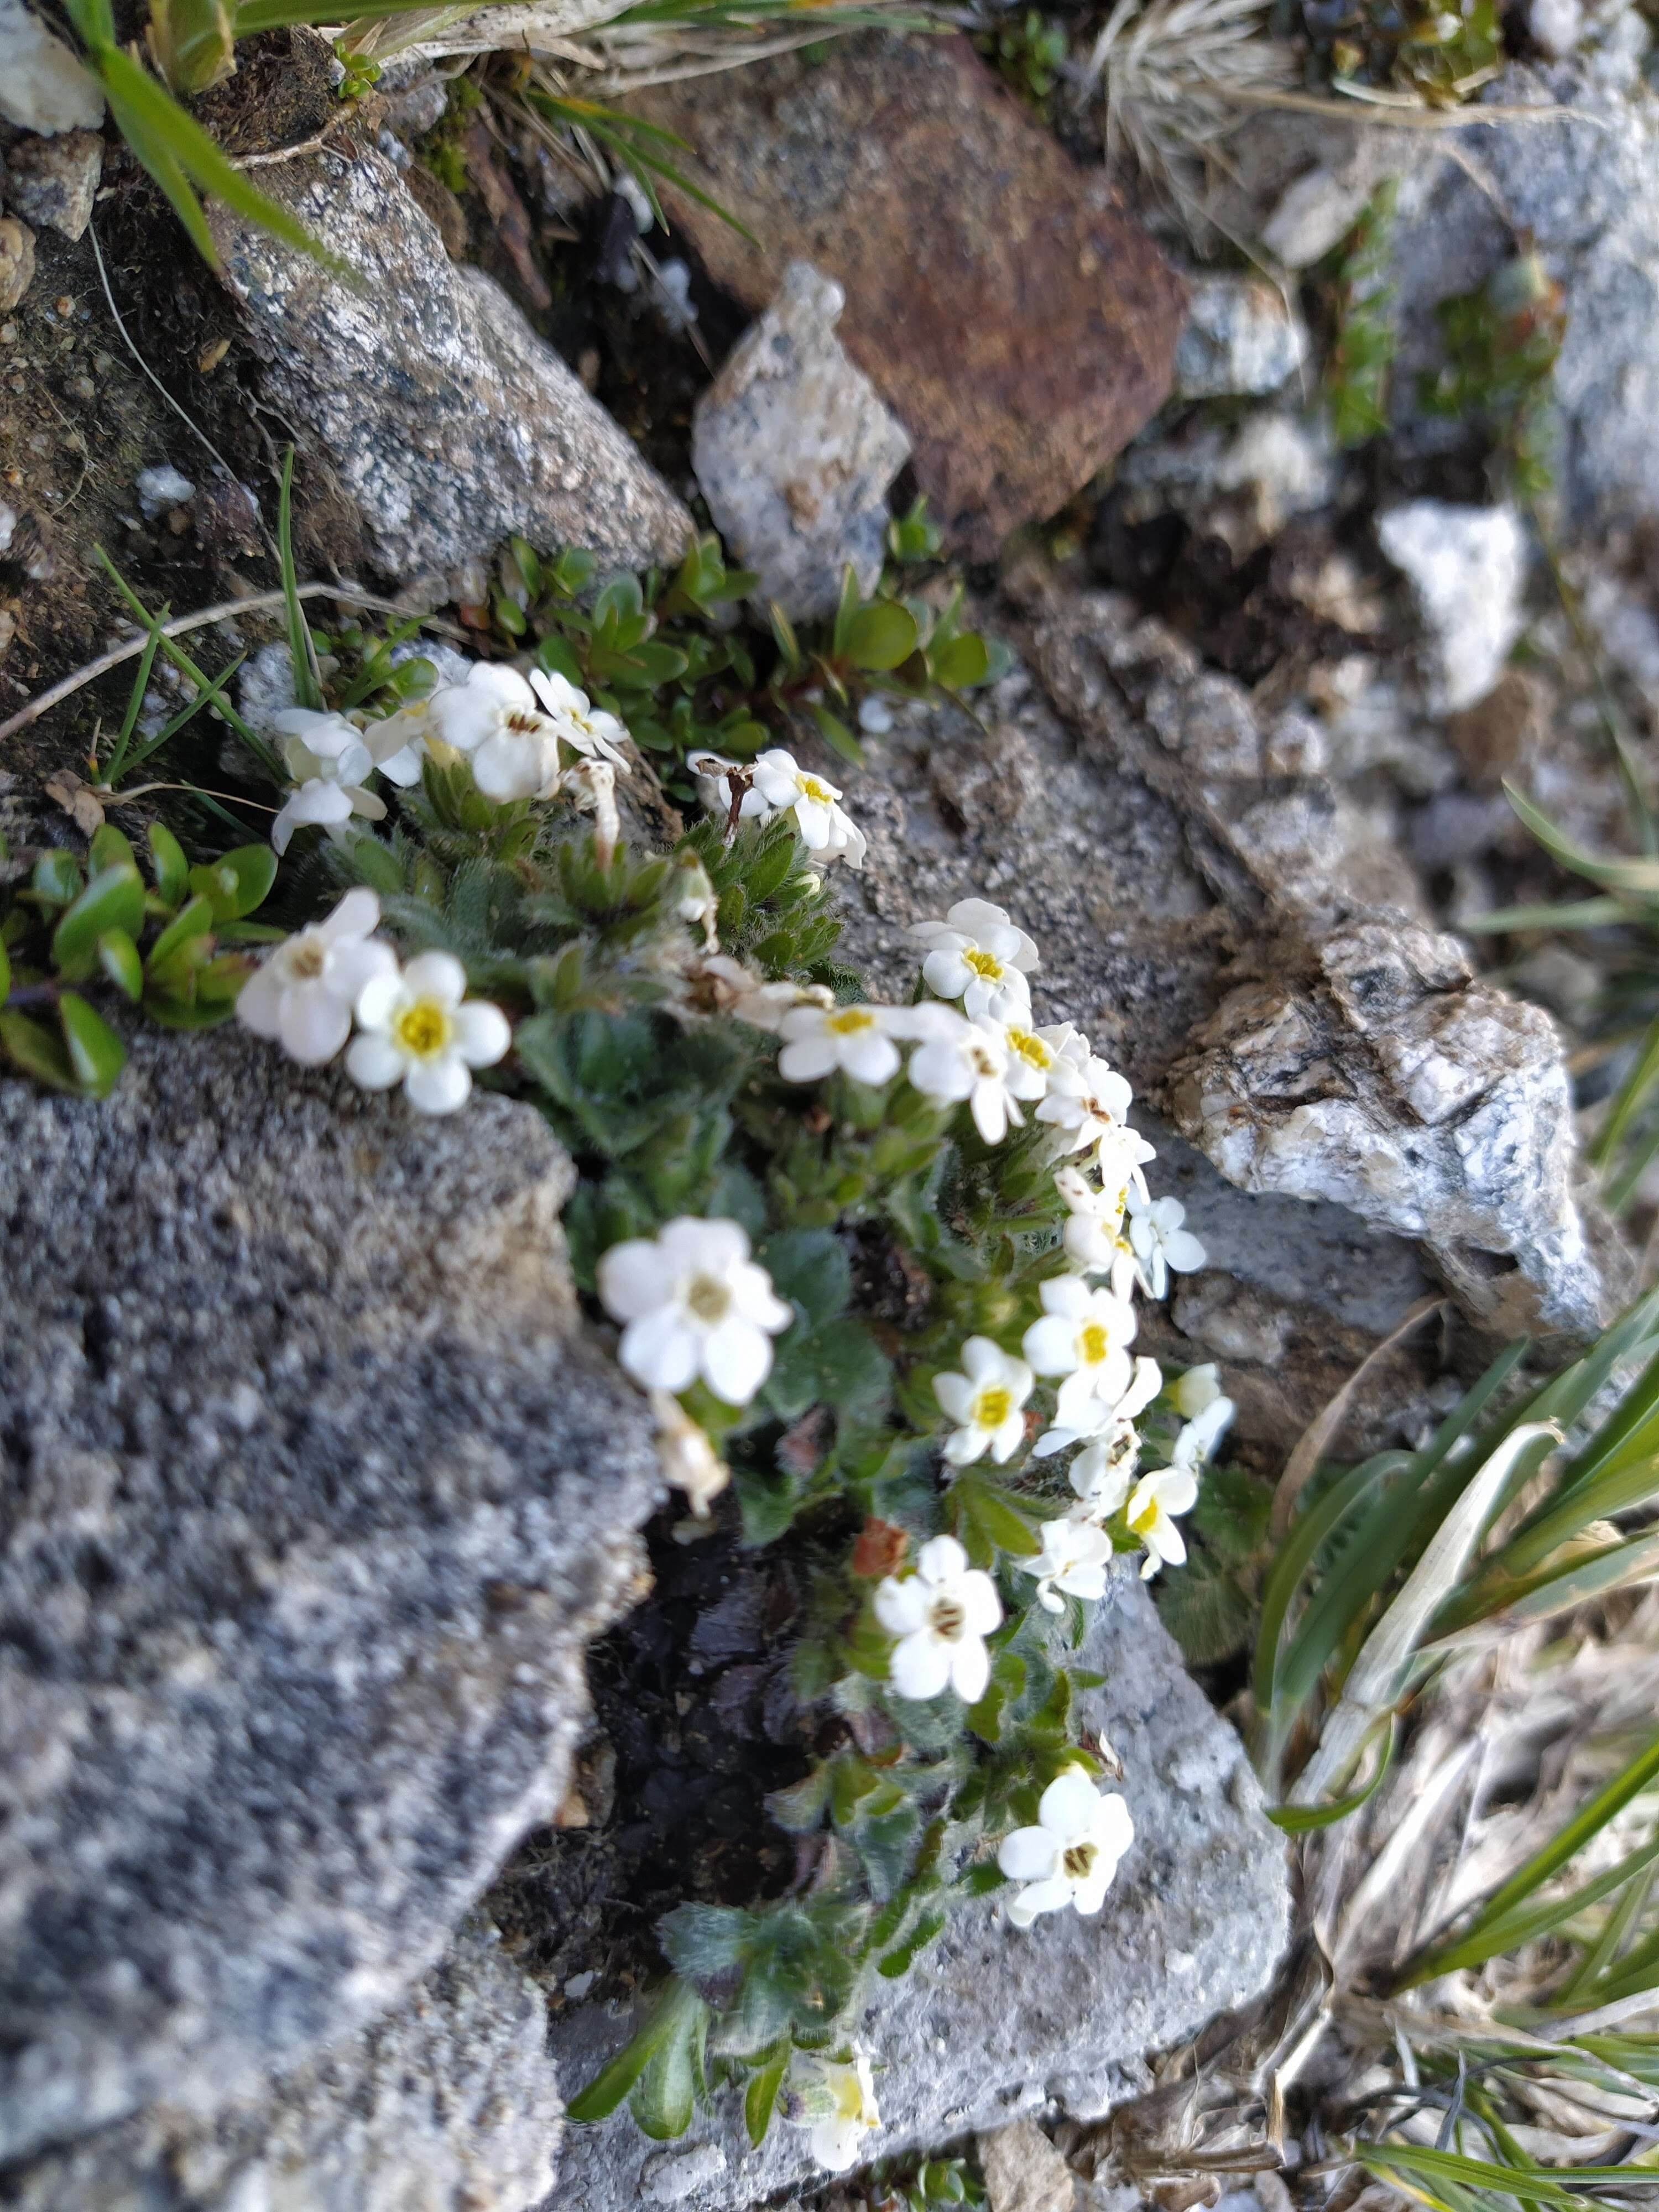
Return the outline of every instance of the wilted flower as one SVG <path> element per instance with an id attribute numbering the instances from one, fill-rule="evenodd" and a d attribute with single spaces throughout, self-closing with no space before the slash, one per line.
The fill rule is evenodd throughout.
<path id="1" fill-rule="evenodd" d="M 895 1030 L 903 1034 L 903 1010 L 863 1005 L 794 1007 L 782 1015 L 777 1030 L 785 1042 L 778 1063 L 780 1075 L 790 1082 L 817 1081 L 838 1068 L 860 1083 L 875 1086 L 886 1083 L 898 1070 L 901 1057 L 892 1039 Z"/>
<path id="2" fill-rule="evenodd" d="M 374 822 L 385 818 L 386 803 L 363 787 L 363 779 L 373 772 L 374 761 L 360 732 L 343 715 L 293 708 L 274 716 L 274 726 L 283 735 L 281 749 L 284 763 L 295 786 L 273 822 L 270 842 L 279 855 L 286 852 L 295 828 L 319 825 L 337 837 L 354 815 Z"/>
<path id="3" fill-rule="evenodd" d="M 629 733 L 617 716 L 593 707 L 586 694 L 559 673 L 532 668 L 528 681 L 562 741 L 578 754 L 607 763 L 618 773 L 627 775 L 631 769 L 626 750 Z"/>
<path id="4" fill-rule="evenodd" d="M 774 748 L 758 754 L 750 769 L 751 784 L 743 803 L 743 815 L 765 817 L 770 813 L 793 811 L 798 832 L 809 850 L 827 859 L 842 859 L 855 870 L 861 867 L 867 848 L 867 841 L 839 805 L 841 789 L 802 769 L 791 753 L 782 748 Z"/>
<path id="5" fill-rule="evenodd" d="M 989 1339 L 976 1334 L 967 1339 L 962 1351 L 963 1372 L 944 1372 L 933 1378 L 934 1395 L 948 1418 L 958 1425 L 943 1446 L 944 1457 L 953 1465 L 967 1465 L 989 1453 L 999 1464 L 1006 1462 L 1018 1448 L 1024 1433 L 1023 1408 L 1033 1386 L 1032 1371 L 1024 1361 L 1007 1353 Z"/>
<path id="6" fill-rule="evenodd" d="M 1169 1272 L 1189 1273 L 1204 1267 L 1207 1255 L 1200 1240 L 1183 1227 L 1184 1206 L 1171 1196 L 1139 1202 L 1133 1194 L 1128 1200 L 1128 1237 L 1139 1264 L 1139 1273 L 1149 1296 L 1161 1299 L 1167 1292 Z"/>
<path id="7" fill-rule="evenodd" d="M 1125 1800 L 1115 1794 L 1102 1794 L 1083 1769 L 1073 1766 L 1050 1783 L 1040 1800 L 1038 1825 L 1013 1831 L 999 1846 L 998 1864 L 1010 1879 L 1025 1885 L 1009 1905 L 1009 1919 L 1017 1929 L 1027 1929 L 1040 1914 L 1072 1905 L 1085 1917 L 1099 1911 L 1121 1857 L 1133 1840 L 1133 1826 Z"/>
<path id="8" fill-rule="evenodd" d="M 1146 1558 L 1141 1571 L 1143 1579 L 1149 1579 L 1164 1563 L 1181 1564 L 1187 1557 L 1184 1541 L 1173 1517 L 1188 1511 L 1196 1500 L 1198 1486 L 1195 1476 L 1185 1468 L 1175 1467 L 1152 1470 L 1141 1478 L 1128 1498 L 1127 1511 L 1127 1523 L 1146 1550 Z"/>
<path id="9" fill-rule="evenodd" d="M 890 1662 L 890 1678 L 900 1696 L 916 1700 L 932 1698 L 949 1686 L 969 1705 L 983 1696 L 989 1677 L 989 1658 L 984 1639 L 1001 1624 L 1002 1607 L 991 1577 L 981 1570 L 970 1569 L 963 1547 L 952 1537 L 940 1534 L 921 1546 L 913 1575 L 884 1579 L 875 1591 L 872 1605 L 879 1626 L 899 1639 Z"/>
<path id="10" fill-rule="evenodd" d="M 665 1481 L 685 1492 L 693 1514 L 699 1519 L 707 1518 L 710 1502 L 730 1484 L 730 1469 L 719 1457 L 705 1431 L 690 1418 L 675 1397 L 665 1390 L 652 1390 L 649 1400 L 656 1420 L 658 1455 Z"/>
<path id="11" fill-rule="evenodd" d="M 239 1020 L 257 1035 L 279 1042 L 285 1054 L 302 1065 L 316 1066 L 331 1060 L 347 1041 L 357 995 L 372 976 L 396 971 L 397 957 L 390 946 L 372 939 L 380 921 L 380 902 L 373 891 L 360 887 L 346 892 L 328 917 L 277 944 L 243 987 L 235 1005 Z"/>
<path id="12" fill-rule="evenodd" d="M 615 798 L 616 771 L 608 758 L 580 757 L 562 774 L 562 787 L 565 796 L 581 810 L 594 816 L 593 843 L 596 859 L 601 866 L 609 867 L 621 835 L 621 822 Z"/>
<path id="13" fill-rule="evenodd" d="M 1000 1144 L 1011 1124 L 1020 1126 L 1024 1118 L 1011 1091 L 1010 1052 L 999 1030 L 968 1020 L 953 1008 L 935 1004 L 909 1009 L 909 1024 L 921 1041 L 906 1071 L 915 1088 L 937 1103 L 949 1104 L 968 1102 L 977 1129 L 987 1144 Z"/>
<path id="14" fill-rule="evenodd" d="M 684 848 L 674 856 L 674 868 L 678 879 L 678 892 L 674 908 L 679 919 L 702 932 L 704 950 L 711 954 L 718 951 L 717 923 L 719 897 L 700 858 L 689 848 Z"/>
<path id="15" fill-rule="evenodd" d="M 1094 1602 L 1104 1595 L 1106 1568 L 1113 1555 L 1113 1545 L 1103 1529 L 1086 1519 L 1067 1517 L 1046 1523 L 1042 1529 L 1042 1548 L 1038 1556 L 1018 1560 L 1020 1571 L 1037 1577 L 1036 1600 L 1048 1613 L 1062 1613 L 1064 1595 Z"/>
<path id="16" fill-rule="evenodd" d="M 401 1081 L 410 1103 L 422 1112 L 441 1115 L 459 1109 L 471 1091 L 473 1069 L 499 1062 L 511 1045 L 511 1027 L 501 1009 L 489 1002 L 465 1000 L 466 978 L 459 961 L 442 951 L 427 951 L 411 960 L 399 975 L 395 968 L 369 978 L 360 992 L 355 1010 L 361 1033 L 347 1050 L 346 1067 L 352 1079 L 367 1090 L 384 1090 Z"/>
<path id="17" fill-rule="evenodd" d="M 981 898 L 969 898 L 952 904 L 945 921 L 915 924 L 907 933 L 927 950 L 921 967 L 925 981 L 942 1000 L 961 1000 L 969 1018 L 1000 1020 L 1029 1020 L 1030 993 L 1027 975 L 1040 964 L 1037 946 L 1028 934 L 1012 923 L 1005 910 Z"/>
<path id="18" fill-rule="evenodd" d="M 668 1223 L 653 1239 L 629 1239 L 610 1247 L 598 1263 L 598 1293 L 610 1315 L 625 1324 L 617 1356 L 625 1370 L 645 1387 L 672 1392 L 686 1390 L 700 1376 L 718 1397 L 732 1407 L 749 1404 L 769 1372 L 774 1355 L 770 1338 L 791 1325 L 793 1310 L 776 1296 L 769 1273 L 750 1258 L 749 1237 L 738 1223 L 682 1216 Z"/>
<path id="19" fill-rule="evenodd" d="M 1115 1407 L 1128 1387 L 1132 1370 L 1127 1346 L 1133 1341 L 1138 1323 L 1132 1306 L 1109 1290 L 1095 1288 L 1080 1277 L 1065 1277 L 1044 1282 L 1039 1289 L 1044 1316 L 1028 1328 L 1022 1343 L 1026 1359 L 1038 1375 L 1064 1377 L 1057 1396 L 1056 1426 L 1081 1433 L 1091 1427 L 1091 1401 Z"/>

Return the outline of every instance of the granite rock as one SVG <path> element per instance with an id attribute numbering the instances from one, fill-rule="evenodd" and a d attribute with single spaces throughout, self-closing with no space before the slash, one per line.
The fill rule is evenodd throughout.
<path id="1" fill-rule="evenodd" d="M 56 35 L 26 0 L 0 0 L 0 117 L 28 131 L 49 136 L 63 131 L 97 129 L 104 118 L 104 99 L 96 83 L 65 42 Z"/>
<path id="2" fill-rule="evenodd" d="M 539 1990 L 508 1960 L 487 1922 L 465 1922 L 448 1953 L 386 2015 L 275 2084 L 268 2095 L 199 2124 L 167 2109 L 112 2125 L 70 2148 L 0 2172 L 0 2200 L 15 2212 L 525 2212 L 551 2185 L 563 2112 L 545 2043 L 545 2008 Z"/>
<path id="3" fill-rule="evenodd" d="M 1284 1841 L 1264 1819 L 1259 1790 L 1237 1739 L 1187 1675 L 1142 1584 L 1123 1573 L 1109 1583 L 1079 1660 L 1107 1677 L 1104 1687 L 1082 1693 L 1079 1713 L 1120 1754 L 1136 1837 L 1097 1921 L 1057 1912 L 1019 1935 L 997 1898 L 963 1909 L 904 1978 L 873 1990 L 859 2032 L 878 2068 L 884 2129 L 870 2141 L 872 2154 L 884 2157 L 1003 2125 L 1041 2107 L 1091 2120 L 1148 2081 L 1145 2058 L 1262 1988 L 1286 1938 L 1288 1893 Z M 811 2184 L 815 2174 L 805 2130 L 779 2121 L 756 2151 L 729 2100 L 695 2123 L 691 2140 L 659 2151 L 626 2115 L 568 2132 L 557 2185 L 543 2212 L 629 2212 L 639 2202 L 678 2202 L 690 2212 L 720 2212 Z M 631 2029 L 627 2015 L 592 2001 L 554 2019 L 550 2042 L 564 2082 L 580 2082 L 619 2048 Z"/>
<path id="4" fill-rule="evenodd" d="M 1425 498 L 1390 508 L 1377 516 L 1376 536 L 1383 554 L 1407 579 L 1427 641 L 1427 701 L 1431 711 L 1447 715 L 1474 707 L 1495 688 L 1522 627 L 1522 598 L 1528 563 L 1528 543 L 1519 515 L 1508 505 L 1479 509 Z"/>
<path id="5" fill-rule="evenodd" d="M 604 564 L 636 568 L 679 559 L 693 526 L 687 510 L 489 276 L 449 261 L 438 231 L 382 154 L 329 151 L 262 172 L 262 185 L 356 273 L 349 283 L 222 209 L 213 217 L 228 285 L 244 306 L 268 401 L 324 449 L 363 516 L 375 562 L 398 580 L 450 572 L 520 533 L 543 548 L 572 544 L 593 550 Z"/>
<path id="6" fill-rule="evenodd" d="M 73 243 L 82 236 L 89 222 L 102 170 L 103 141 L 95 131 L 78 128 L 52 137 L 26 137 L 15 142 L 5 153 L 4 195 L 14 213 L 37 228 L 48 225 Z"/>
<path id="7" fill-rule="evenodd" d="M 0 2159 L 73 2138 L 157 2103 L 204 2118 L 364 2027 L 428 1968 L 508 1849 L 559 1803 L 586 1707 L 583 1648 L 638 1592 L 637 1528 L 659 1489 L 647 1412 L 580 1321 L 557 1223 L 572 1170 L 533 1109 L 482 1096 L 453 1121 L 431 1123 L 328 1073 L 304 1073 L 246 1036 L 148 1033 L 108 1102 L 81 1103 L 0 1083 Z"/>
<path id="8" fill-rule="evenodd" d="M 1174 366 L 1175 392 L 1185 399 L 1273 393 L 1307 361 L 1310 346 L 1306 326 L 1277 287 L 1256 277 L 1212 273 L 1191 279 L 1188 315 L 1176 346 Z"/>
<path id="9" fill-rule="evenodd" d="M 1013 526 L 1053 513 L 1125 445 L 1167 395 L 1185 290 L 1152 242 L 1114 204 L 1103 172 L 1081 171 L 961 38 L 870 35 L 839 39 L 817 58 L 794 54 L 633 96 L 631 108 L 689 142 L 696 180 L 761 243 L 753 245 L 705 207 L 663 185 L 677 231 L 691 240 L 712 276 L 757 312 L 772 298 L 787 262 L 805 258 L 846 291 L 840 342 L 911 434 L 915 478 L 951 545 L 988 558 Z"/>
<path id="10" fill-rule="evenodd" d="M 862 593 L 872 592 L 881 574 L 889 516 L 887 490 L 910 452 L 909 439 L 864 374 L 851 364 L 834 333 L 845 301 L 842 288 L 802 261 L 790 264 L 776 298 L 740 340 L 694 410 L 692 464 L 714 520 L 738 561 L 759 573 L 761 596 L 776 601 L 793 619 L 832 616 L 839 599 L 844 567 L 850 562 Z"/>

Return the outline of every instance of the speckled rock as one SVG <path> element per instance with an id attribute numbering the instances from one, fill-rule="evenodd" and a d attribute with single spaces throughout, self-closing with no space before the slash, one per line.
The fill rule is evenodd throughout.
<path id="1" fill-rule="evenodd" d="M 326 1073 L 304 1074 L 245 1036 L 144 1033 L 112 1099 L 85 1103 L 0 1082 L 0 2160 L 77 2136 L 157 2102 L 204 2118 L 365 2026 L 427 1971 L 512 1844 L 558 1804 L 586 1708 L 582 1650 L 638 1589 L 637 1527 L 659 1487 L 647 1408 L 584 1331 L 557 1224 L 571 1169 L 533 1109 L 489 1097 L 436 1124 Z"/>
<path id="2" fill-rule="evenodd" d="M 82 238 L 89 222 L 102 170 L 103 139 L 93 131 L 72 130 L 51 137 L 24 137 L 12 144 L 4 155 L 4 198 L 15 214 L 34 227 L 50 226 L 72 242 Z"/>
<path id="3" fill-rule="evenodd" d="M 1216 273 L 1191 279 L 1188 319 L 1176 345 L 1174 367 L 1175 392 L 1183 398 L 1263 395 L 1275 392 L 1306 362 L 1310 346 L 1306 326 L 1277 287 L 1259 278 Z"/>
<path id="4" fill-rule="evenodd" d="M 285 417 L 321 444 L 363 515 L 377 562 L 398 579 L 450 572 L 518 532 L 543 548 L 574 544 L 593 550 L 604 563 L 635 568 L 679 558 L 691 528 L 690 514 L 496 284 L 480 270 L 451 263 L 438 232 L 382 155 L 326 153 L 262 171 L 261 185 L 356 271 L 356 283 L 338 281 L 314 260 L 221 210 L 213 218 L 228 284 L 244 304 L 270 398 Z"/>
<path id="5" fill-rule="evenodd" d="M 791 263 L 775 300 L 743 337 L 697 404 L 693 416 L 692 463 L 712 515 L 736 559 L 760 574 L 760 592 L 796 620 L 833 614 L 848 562 L 866 595 L 880 578 L 889 516 L 887 490 L 910 452 L 909 438 L 836 339 L 835 326 L 846 301 L 842 288 L 804 262 Z"/>
<path id="6" fill-rule="evenodd" d="M 1419 500 L 1389 509 L 1376 518 L 1376 539 L 1385 556 L 1407 577 L 1426 639 L 1427 697 L 1431 710 L 1445 714 L 1467 710 L 1485 698 L 1497 684 L 1522 626 L 1522 597 L 1529 554 L 1524 528 L 1513 507 L 1462 507 L 1435 500 Z"/>
<path id="7" fill-rule="evenodd" d="M 26 0 L 0 0 L 0 116 L 33 132 L 49 135 L 79 129 L 97 129 L 104 118 L 104 100 L 100 88 L 66 42 L 56 35 Z"/>
<path id="8" fill-rule="evenodd" d="M 1237 1739 L 1188 1678 L 1141 1584 L 1120 1574 L 1097 1612 L 1079 1662 L 1106 1675 L 1105 1687 L 1082 1693 L 1081 1717 L 1120 1753 L 1136 1836 L 1098 1920 L 1056 1912 L 1018 1934 L 997 1898 L 963 1909 L 903 1979 L 873 1990 L 860 2030 L 878 2068 L 884 2128 L 869 2146 L 880 2157 L 999 2126 L 1042 2106 L 1089 2120 L 1148 2081 L 1144 2059 L 1264 1985 L 1286 1937 L 1288 1897 L 1284 1840 L 1263 1817 L 1260 1792 Z M 777 2121 L 760 2150 L 752 2150 L 729 2099 L 683 2143 L 658 2149 L 624 2112 L 601 2124 L 569 2130 L 550 2212 L 629 2212 L 641 2202 L 678 2202 L 690 2212 L 722 2212 L 811 2184 L 815 2173 L 804 2130 Z M 573 2087 L 612 2055 L 630 2033 L 628 2017 L 593 2001 L 555 2019 L 550 2037 L 562 2081 Z"/>
<path id="9" fill-rule="evenodd" d="M 563 2112 L 545 2043 L 545 2009 L 539 1990 L 509 1961 L 487 1922 L 465 1923 L 449 1952 L 386 2015 L 275 2085 L 268 2097 L 222 2112 L 213 2123 L 196 2124 L 172 2110 L 112 2125 L 72 2148 L 0 2172 L 0 2198 L 12 2212 L 525 2212 L 551 2184 Z"/>

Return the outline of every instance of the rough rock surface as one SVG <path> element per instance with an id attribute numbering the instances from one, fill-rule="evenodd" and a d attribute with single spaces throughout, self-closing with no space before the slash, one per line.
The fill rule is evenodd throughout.
<path id="1" fill-rule="evenodd" d="M 702 183 L 761 242 L 754 246 L 706 209 L 664 186 L 675 220 L 716 278 L 757 310 L 774 295 L 784 264 L 802 258 L 841 283 L 848 295 L 840 341 L 912 434 L 915 477 L 952 544 L 985 558 L 1014 526 L 1054 511 L 1133 436 L 1167 394 L 1184 289 L 1149 240 L 1114 209 L 1102 176 L 1082 173 L 961 40 L 838 39 L 820 60 L 794 55 L 639 95 L 631 106 L 690 143 Z"/>
<path id="2" fill-rule="evenodd" d="M 78 129 L 97 129 L 104 118 L 102 92 L 66 43 L 54 33 L 25 0 L 0 0 L 0 116 L 30 131 L 46 135 Z"/>
<path id="3" fill-rule="evenodd" d="M 1176 392 L 1185 399 L 1273 393 L 1304 363 L 1310 346 L 1305 325 L 1276 287 L 1256 278 L 1224 274 L 1203 276 L 1191 280 L 1188 315 L 1176 347 L 1174 367 Z"/>
<path id="4" fill-rule="evenodd" d="M 89 222 L 102 169 L 103 141 L 95 132 L 76 129 L 52 137 L 27 137 L 15 143 L 5 154 L 3 197 L 16 215 L 37 228 L 48 224 L 71 242 L 80 239 Z"/>
<path id="5" fill-rule="evenodd" d="M 356 272 L 356 284 L 338 281 L 315 261 L 222 211 L 214 220 L 229 283 L 246 308 L 269 397 L 287 418 L 321 442 L 365 519 L 376 561 L 400 580 L 450 571 L 518 532 L 540 546 L 585 545 L 606 563 L 637 568 L 678 559 L 692 526 L 689 513 L 490 277 L 449 261 L 438 231 L 382 155 L 329 152 L 261 172 L 262 185 Z"/>
<path id="6" fill-rule="evenodd" d="M 834 332 L 845 301 L 842 288 L 804 262 L 791 263 L 776 298 L 740 340 L 694 410 L 692 463 L 713 518 L 736 557 L 759 573 L 761 592 L 795 620 L 829 616 L 839 602 L 844 564 L 851 562 L 862 592 L 871 592 L 880 576 L 889 514 L 887 491 L 910 451 L 909 439 L 864 374 L 850 363 Z"/>
<path id="7" fill-rule="evenodd" d="M 372 2021 L 439 1956 L 453 1927 L 520 1835 L 557 1806 L 586 1708 L 582 1649 L 635 1592 L 635 1539 L 659 1485 L 647 1411 L 579 1322 L 557 1223 L 569 1165 L 533 1110 L 490 1097 L 436 1125 L 326 1074 L 306 1076 L 251 1038 L 143 1034 L 118 1090 L 102 1104 L 49 1097 L 16 1079 L 0 1084 L 0 1215 L 7 1264 L 0 1307 L 0 2159 L 74 2137 L 156 2102 L 204 2116 Z"/>
<path id="8" fill-rule="evenodd" d="M 1144 2057 L 1259 1990 L 1285 1940 L 1288 1899 L 1283 1840 L 1261 1816 L 1260 1792 L 1237 1739 L 1191 1681 L 1141 1585 L 1126 1574 L 1110 1583 L 1079 1660 L 1108 1677 L 1104 1688 L 1083 1693 L 1079 1710 L 1121 1754 L 1136 1837 L 1097 1921 L 1058 1912 L 1018 1935 L 997 1898 L 963 1910 L 907 1976 L 873 1992 L 860 2032 L 878 2067 L 884 2128 L 870 2144 L 879 2157 L 994 2127 L 1046 2106 L 1085 2120 L 1097 2117 L 1147 2081 Z M 626 2115 L 568 2132 L 558 2183 L 544 2212 L 630 2212 L 638 2204 L 679 2203 L 689 2212 L 720 2212 L 808 2184 L 814 2174 L 805 2131 L 779 2121 L 756 2152 L 728 2100 L 685 2142 L 656 2148 Z M 595 2002 L 555 2018 L 550 2045 L 567 2086 L 583 2081 L 626 2039 L 629 2021 Z"/>
<path id="9" fill-rule="evenodd" d="M 992 2212 L 1072 2212 L 1077 2192 L 1077 2181 L 1064 2156 L 1033 2120 L 1024 2119 L 978 2138 L 976 2148 Z"/>
<path id="10" fill-rule="evenodd" d="M 0 216 L 0 313 L 8 312 L 21 301 L 33 278 L 36 258 L 33 236 L 28 227 L 14 217 Z"/>
<path id="11" fill-rule="evenodd" d="M 69 2148 L 0 2172 L 0 2198 L 12 2212 L 520 2212 L 539 2201 L 551 2184 L 563 2112 L 545 2042 L 545 2008 L 539 1990 L 507 1958 L 487 1922 L 465 1923 L 449 1952 L 386 2016 L 285 2078 L 258 2103 L 226 2109 L 209 2125 L 165 2110 L 112 2126 Z"/>
<path id="12" fill-rule="evenodd" d="M 1467 507 L 1425 498 L 1390 508 L 1376 518 L 1377 541 L 1386 557 L 1407 577 L 1428 642 L 1427 699 L 1432 712 L 1459 713 L 1480 702 L 1495 687 L 1522 627 L 1522 595 L 1528 562 L 1528 544 L 1520 517 L 1511 507 Z"/>

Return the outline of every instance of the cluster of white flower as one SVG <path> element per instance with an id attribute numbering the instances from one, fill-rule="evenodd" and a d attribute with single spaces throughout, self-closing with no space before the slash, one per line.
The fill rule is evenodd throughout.
<path id="1" fill-rule="evenodd" d="M 842 860 L 855 870 L 862 867 L 868 841 L 840 805 L 842 789 L 803 769 L 787 749 L 773 747 L 744 764 L 709 750 L 688 756 L 700 796 L 712 816 L 767 822 L 785 811 L 793 815 L 794 827 L 809 852 L 822 861 Z"/>
<path id="2" fill-rule="evenodd" d="M 586 695 L 562 676 L 533 668 L 527 677 L 503 664 L 477 663 L 462 683 L 449 684 L 380 720 L 294 708 L 274 718 L 293 787 L 273 826 L 270 840 L 278 854 L 285 852 L 295 828 L 313 823 L 340 837 L 354 816 L 374 822 L 385 818 L 386 805 L 366 784 L 375 772 L 401 787 L 418 782 L 424 758 L 467 755 L 479 791 L 495 803 L 566 795 L 595 814 L 603 833 L 614 836 L 614 778 L 629 773 L 626 728 L 616 717 L 594 708 Z"/>
<path id="3" fill-rule="evenodd" d="M 289 1057 L 307 1066 L 328 1063 L 346 1044 L 355 1019 L 358 1031 L 346 1052 L 346 1071 L 363 1089 L 383 1090 L 401 1083 L 410 1105 L 426 1114 L 447 1114 L 459 1109 L 471 1092 L 473 1069 L 495 1064 L 512 1043 L 510 1025 L 500 1008 L 489 1002 L 466 1000 L 466 976 L 459 961 L 441 951 L 420 954 L 400 969 L 393 948 L 373 935 L 380 922 L 380 902 L 373 891 L 359 887 L 346 892 L 328 917 L 279 943 L 240 990 L 236 1006 L 237 1018 L 255 1034 L 278 1042 Z"/>

